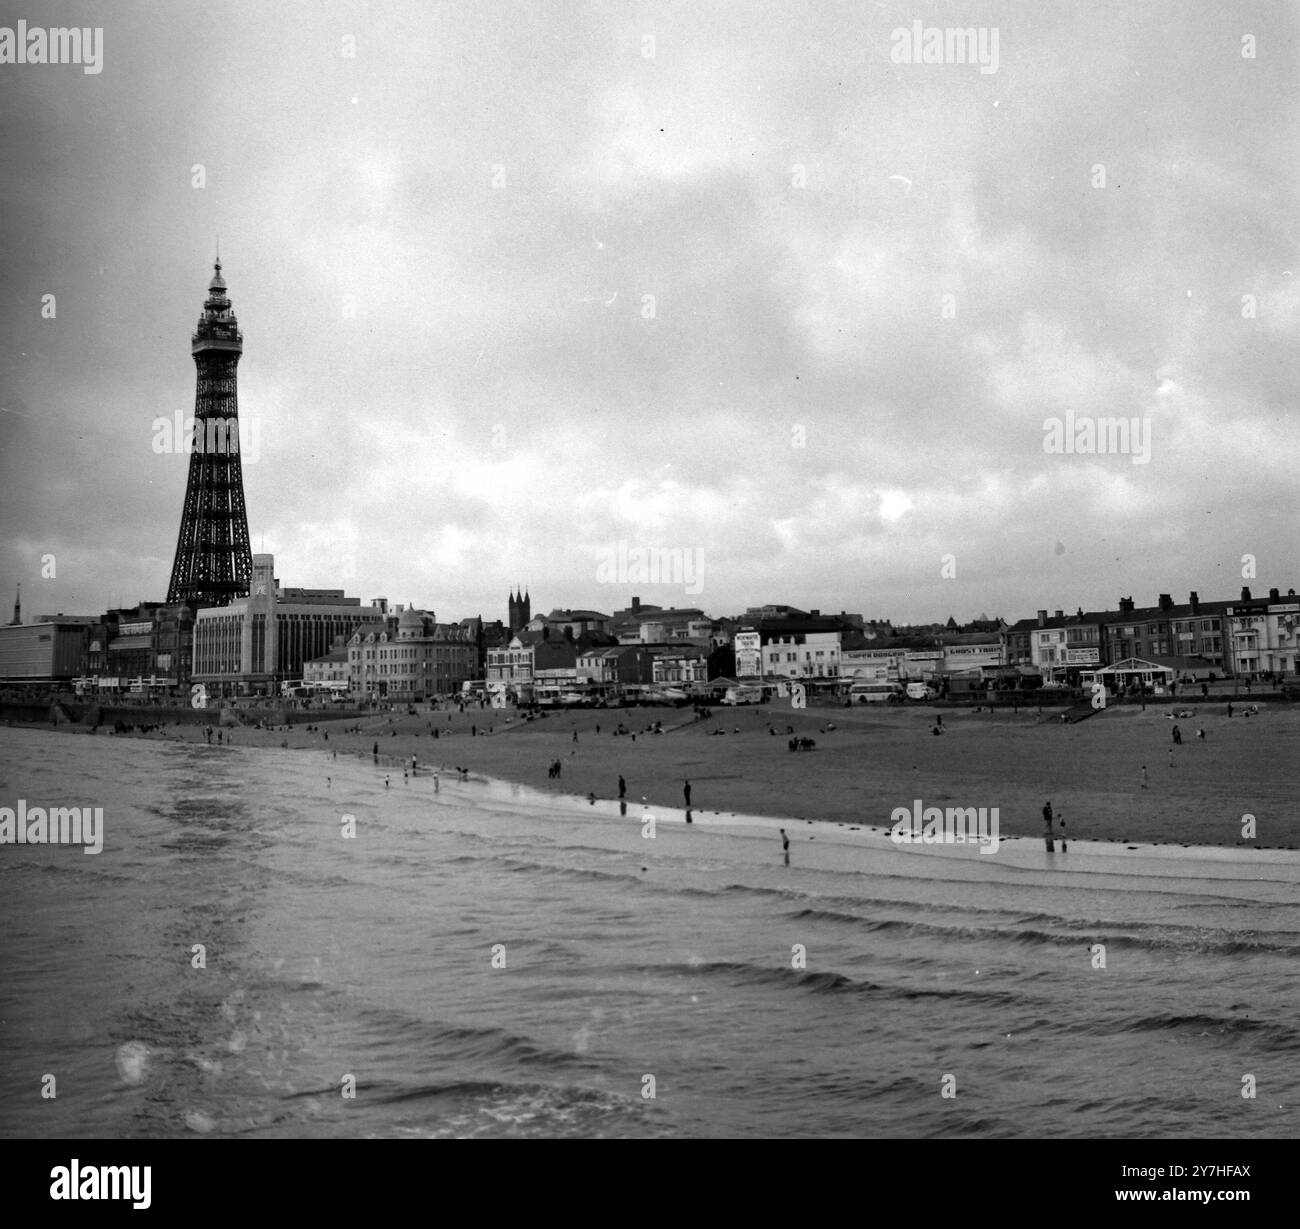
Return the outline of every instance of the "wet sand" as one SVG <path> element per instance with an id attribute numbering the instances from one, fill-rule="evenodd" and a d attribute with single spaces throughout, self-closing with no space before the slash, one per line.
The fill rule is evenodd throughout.
<path id="1" fill-rule="evenodd" d="M 614 799 L 620 774 L 626 779 L 628 803 L 683 808 L 683 778 L 690 778 L 694 810 L 883 827 L 897 806 L 998 807 L 1001 831 L 1008 836 L 1042 836 L 1042 804 L 1048 799 L 1071 840 L 1295 849 L 1300 845 L 1295 789 L 1300 763 L 1300 709 L 1261 704 L 1258 716 L 1227 718 L 1225 704 L 1196 705 L 1193 718 L 1178 719 L 1184 743 L 1173 746 L 1167 705 L 1108 709 L 1078 725 L 1061 725 L 1054 710 L 1008 713 L 906 706 L 715 709 L 713 717 L 696 723 L 690 709 L 577 710 L 526 722 L 512 710 L 441 711 L 412 717 L 393 712 L 360 719 L 361 733 L 346 732 L 358 719 L 314 719 L 299 713 L 291 730 L 235 729 L 235 744 L 299 748 L 372 760 L 378 742 L 381 765 L 399 779 L 413 754 L 423 770 L 467 768 L 471 773 L 526 784 L 550 793 Z M 168 726 L 162 737 L 203 741 L 203 728 Z M 790 753 L 786 728 L 817 741 L 814 750 Z M 1243 816 L 1255 815 L 1256 839 L 1242 839 Z M 653 721 L 663 721 L 665 734 L 644 732 Z M 638 736 L 613 735 L 620 721 Z M 547 775 L 556 759 L 563 767 L 558 780 Z M 941 715 L 944 734 L 931 733 Z"/>

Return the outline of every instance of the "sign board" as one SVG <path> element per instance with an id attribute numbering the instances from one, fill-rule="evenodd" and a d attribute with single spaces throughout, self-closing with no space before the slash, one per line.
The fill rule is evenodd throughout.
<path id="1" fill-rule="evenodd" d="M 758 631 L 737 632 L 733 639 L 733 648 L 735 655 L 737 676 L 758 676 L 761 672 L 761 637 Z"/>

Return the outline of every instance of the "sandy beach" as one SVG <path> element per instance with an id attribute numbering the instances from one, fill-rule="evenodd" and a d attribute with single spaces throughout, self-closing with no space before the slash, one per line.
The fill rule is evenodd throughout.
<path id="1" fill-rule="evenodd" d="M 689 779 L 694 810 L 885 827 L 897 806 L 998 807 L 1001 831 L 1008 836 L 1040 836 L 1046 800 L 1072 840 L 1294 849 L 1300 846 L 1294 787 L 1300 714 L 1287 705 L 1260 705 L 1258 716 L 1226 715 L 1226 704 L 1197 705 L 1191 718 L 1171 720 L 1166 705 L 1149 703 L 1144 713 L 1139 707 L 1115 707 L 1077 725 L 1062 725 L 1055 710 L 1010 713 L 906 706 L 715 709 L 712 718 L 695 722 L 690 709 L 578 710 L 526 721 L 514 710 L 475 709 L 408 716 L 398 712 L 340 720 L 297 714 L 291 729 L 236 728 L 236 745 L 280 746 L 373 759 L 376 743 L 383 767 L 399 774 L 414 755 L 422 770 L 459 768 L 559 794 L 616 799 L 619 775 L 625 779 L 628 802 L 682 808 L 684 779 Z M 159 737 L 203 741 L 202 727 L 168 725 Z M 787 728 L 817 743 L 813 750 L 789 752 Z M 1256 838 L 1242 839 L 1243 816 L 1255 816 Z M 1170 732 L 1176 722 L 1184 742 L 1175 746 Z M 655 721 L 663 722 L 663 734 L 646 732 Z M 549 767 L 558 759 L 562 773 L 550 778 Z M 943 734 L 932 732 L 941 717 Z"/>

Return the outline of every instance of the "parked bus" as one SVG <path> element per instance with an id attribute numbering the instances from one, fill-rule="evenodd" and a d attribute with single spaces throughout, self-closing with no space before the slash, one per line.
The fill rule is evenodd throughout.
<path id="1" fill-rule="evenodd" d="M 852 684 L 849 691 L 851 703 L 898 702 L 903 698 L 898 684 L 879 681 L 859 681 Z"/>

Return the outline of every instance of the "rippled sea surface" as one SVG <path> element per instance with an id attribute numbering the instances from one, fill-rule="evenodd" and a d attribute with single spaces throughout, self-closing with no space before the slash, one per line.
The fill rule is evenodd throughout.
<path id="1" fill-rule="evenodd" d="M 641 806 L 554 799 L 502 783 L 415 778 L 316 753 L 215 747 L 0 729 L 0 805 L 103 807 L 105 850 L 0 844 L 0 1136 L 470 1136 L 1293 1137 L 1300 1133 L 1300 854 L 1072 847 L 1049 858 L 1038 842 L 1006 842 L 993 858 L 965 848 L 899 849 L 875 834 L 785 822 L 793 843 L 788 867 L 774 826 L 659 811 L 648 839 Z"/>

